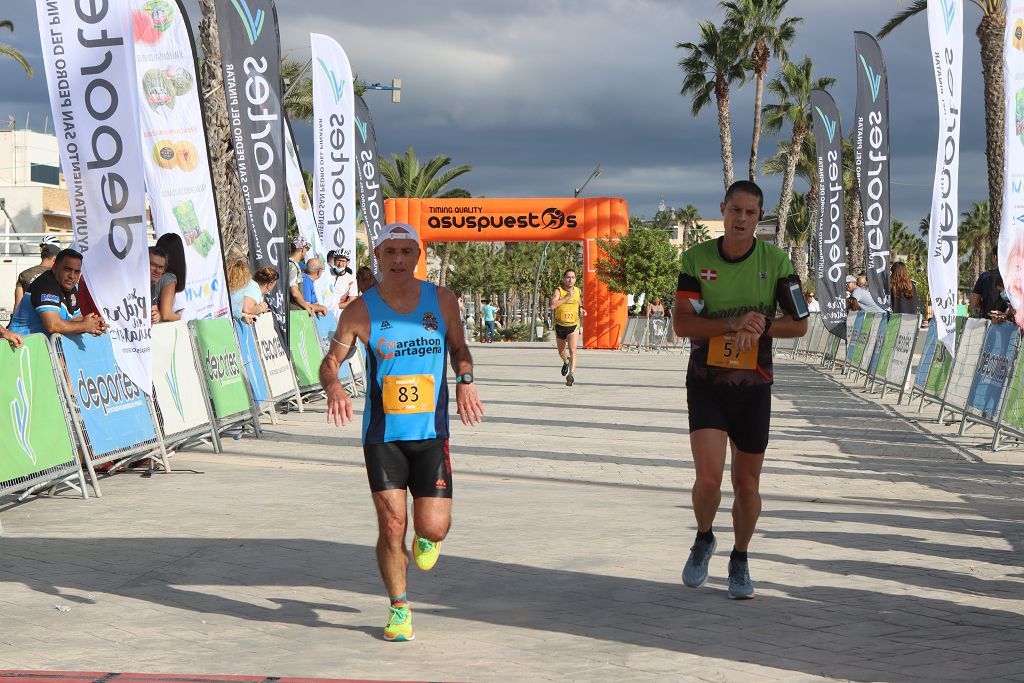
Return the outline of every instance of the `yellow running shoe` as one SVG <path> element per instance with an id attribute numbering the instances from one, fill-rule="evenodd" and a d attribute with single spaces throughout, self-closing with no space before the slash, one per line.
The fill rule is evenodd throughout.
<path id="1" fill-rule="evenodd" d="M 435 543 L 415 535 L 413 543 L 413 554 L 417 567 L 424 571 L 429 570 L 435 565 L 439 555 L 440 542 Z"/>
<path id="2" fill-rule="evenodd" d="M 414 634 L 412 628 L 411 611 L 408 604 L 401 604 L 399 605 L 392 605 L 389 609 L 389 616 L 388 621 L 384 629 L 384 639 L 387 641 L 395 641 L 402 642 L 414 640 Z"/>

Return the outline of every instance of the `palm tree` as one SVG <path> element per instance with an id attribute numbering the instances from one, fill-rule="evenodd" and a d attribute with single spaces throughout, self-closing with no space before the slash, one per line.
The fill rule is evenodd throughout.
<path id="1" fill-rule="evenodd" d="M 749 55 L 756 82 L 752 144 L 749 159 L 749 180 L 756 181 L 758 152 L 761 129 L 763 88 L 772 55 L 788 61 L 788 47 L 795 38 L 797 25 L 804 21 L 800 17 L 791 17 L 783 20 L 781 16 L 789 0 L 729 0 L 719 4 L 727 11 L 725 21 L 731 31 L 744 38 L 744 52 Z"/>
<path id="2" fill-rule="evenodd" d="M 962 213 L 958 236 L 959 252 L 961 258 L 967 256 L 968 248 L 970 252 L 969 266 L 964 274 L 967 276 L 965 285 L 970 288 L 986 269 L 988 254 L 987 244 L 988 240 L 988 205 L 986 201 L 973 203 L 969 210 Z"/>
<path id="3" fill-rule="evenodd" d="M 790 211 L 786 227 L 786 240 L 795 247 L 794 252 L 794 265 L 797 275 L 801 281 L 806 283 L 808 276 L 808 258 L 806 246 L 812 232 L 812 214 L 807 195 L 793 191 L 790 200 Z"/>
<path id="4" fill-rule="evenodd" d="M 471 193 L 461 188 L 444 189 L 455 179 L 472 170 L 468 164 L 444 170 L 452 161 L 450 157 L 442 155 L 437 156 L 421 166 L 413 148 L 409 147 L 403 156 L 393 153 L 391 160 L 380 157 L 380 170 L 384 183 L 383 191 L 386 198 L 404 197 L 417 198 L 445 198 L 470 197 Z M 438 282 L 439 286 L 445 286 L 447 275 L 447 268 L 451 252 L 450 244 L 446 243 L 440 250 L 441 266 Z"/>
<path id="5" fill-rule="evenodd" d="M 700 214 L 697 208 L 689 202 L 684 209 L 677 209 L 675 217 L 683 227 L 683 243 L 688 248 L 693 242 L 693 235 L 691 234 L 698 223 L 700 219 Z"/>
<path id="6" fill-rule="evenodd" d="M 309 71 L 310 65 L 283 56 L 281 62 L 281 72 L 286 94 L 283 101 L 283 107 L 289 119 L 293 121 L 300 120 L 307 122 L 311 122 L 313 118 L 313 92 L 312 79 Z M 353 75 L 353 87 L 356 95 L 363 95 L 367 90 L 365 82 L 359 79 L 358 75 Z"/>
<path id="7" fill-rule="evenodd" d="M 777 77 L 769 83 L 768 89 L 778 100 L 778 104 L 771 104 L 764 107 L 765 120 L 764 125 L 766 132 L 777 134 L 785 123 L 790 123 L 792 130 L 789 150 L 803 150 L 811 128 L 810 92 L 815 89 L 826 90 L 837 81 L 831 77 L 813 78 L 813 62 L 806 57 L 798 64 L 787 61 L 782 66 Z M 778 214 L 779 234 L 785 236 L 786 232 L 789 209 L 792 198 L 793 184 L 801 156 L 787 154 Z M 811 168 L 806 170 L 809 174 L 812 191 L 817 189 L 815 164 L 811 161 Z M 813 153 L 803 161 L 815 159 Z"/>
<path id="8" fill-rule="evenodd" d="M 242 195 L 230 129 L 224 90 L 218 27 L 214 0 L 199 0 L 203 18 L 200 24 L 200 40 L 203 59 L 201 63 L 200 77 L 205 100 L 203 110 L 206 127 L 207 140 L 211 158 L 212 181 L 217 204 L 218 218 L 224 252 L 228 260 L 247 257 L 249 253 L 248 237 Z"/>
<path id="9" fill-rule="evenodd" d="M 20 64 L 30 78 L 33 76 L 33 71 L 27 60 L 21 52 L 15 48 L 5 43 L 0 43 L 0 56 L 11 58 Z M 8 30 L 14 32 L 14 24 L 9 20 L 0 20 L 0 27 Z"/>
<path id="10" fill-rule="evenodd" d="M 1006 22 L 1006 0 L 970 0 L 983 14 L 976 30 L 980 46 L 984 94 L 986 130 L 986 158 L 987 164 L 989 221 L 988 238 L 991 245 L 997 244 L 1000 226 L 1002 199 L 1004 155 L 1004 80 L 1003 45 Z M 927 0 L 914 0 L 909 6 L 891 18 L 877 34 L 882 39 L 909 18 L 927 10 Z"/>
<path id="11" fill-rule="evenodd" d="M 742 55 L 742 39 L 726 26 L 720 29 L 707 20 L 699 23 L 700 42 L 677 43 L 676 48 L 688 50 L 689 54 L 678 62 L 685 75 L 680 94 L 692 96 L 691 114 L 696 117 L 710 102 L 714 94 L 717 109 L 723 167 L 724 185 L 727 190 L 733 180 L 733 161 L 729 104 L 729 91 L 732 84 L 743 82 L 747 71 L 751 68 L 750 60 Z"/>

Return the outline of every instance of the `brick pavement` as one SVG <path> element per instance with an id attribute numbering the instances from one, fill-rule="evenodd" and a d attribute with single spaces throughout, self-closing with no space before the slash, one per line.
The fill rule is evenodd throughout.
<path id="1" fill-rule="evenodd" d="M 105 480 L 103 499 L 43 498 L 0 511 L 7 536 L 0 539 L 0 669 L 61 669 L 323 677 L 484 680 L 802 680 L 819 677 L 860 680 L 1024 679 L 1024 579 L 1020 568 L 1023 450 L 988 454 L 976 448 L 987 435 L 981 427 L 964 437 L 921 420 L 913 410 L 880 405 L 842 382 L 800 362 L 780 361 L 773 436 L 763 480 L 764 516 L 751 548 L 751 570 L 760 597 L 740 604 L 724 598 L 724 577 L 730 540 L 727 491 L 717 529 L 720 541 L 707 586 L 686 590 L 678 579 L 693 534 L 682 356 L 584 352 L 574 388 L 564 387 L 552 348 L 489 346 L 474 349 L 488 420 L 477 428 L 454 427 L 455 524 L 435 570 L 409 576 L 417 640 L 408 644 L 384 643 L 379 636 L 387 608 L 374 562 L 375 526 L 355 427 L 339 431 L 325 427 L 322 403 L 267 429 L 265 440 L 227 441 L 224 455 L 199 450 L 175 455 L 176 473 L 145 478 L 131 472 Z"/>

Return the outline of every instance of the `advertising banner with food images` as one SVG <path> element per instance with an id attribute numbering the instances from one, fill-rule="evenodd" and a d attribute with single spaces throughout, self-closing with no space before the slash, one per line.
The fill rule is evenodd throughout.
<path id="1" fill-rule="evenodd" d="M 183 308 L 182 317 L 187 320 L 224 316 L 229 312 L 220 236 L 209 165 L 204 124 L 197 85 L 195 62 L 187 15 L 175 0 L 132 0 L 142 142 L 146 163 L 146 178 L 154 227 L 157 235 L 173 233 L 182 237 L 186 263 L 186 282 L 176 298 L 176 308 Z"/>

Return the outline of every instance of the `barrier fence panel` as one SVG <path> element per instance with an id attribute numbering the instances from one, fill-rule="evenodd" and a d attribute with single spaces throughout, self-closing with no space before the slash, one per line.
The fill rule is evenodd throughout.
<path id="1" fill-rule="evenodd" d="M 218 429 L 222 431 L 229 426 L 251 424 L 257 436 L 261 436 L 258 408 L 253 401 L 238 343 L 232 322 L 227 318 L 190 321 L 190 326 L 197 355 L 200 359 L 206 388 Z"/>
<path id="2" fill-rule="evenodd" d="M 913 355 L 920 329 L 920 316 L 915 314 L 900 314 L 900 319 L 889 363 L 884 377 L 881 395 L 883 399 L 889 386 L 899 392 L 897 404 L 901 403 L 905 392 Z"/>
<path id="3" fill-rule="evenodd" d="M 620 344 L 620 348 L 628 351 L 632 347 L 635 345 L 635 337 L 638 324 L 635 316 L 628 317 L 622 343 Z"/>
<path id="4" fill-rule="evenodd" d="M 666 345 L 669 323 L 669 319 L 664 316 L 648 317 L 648 338 L 650 347 L 656 349 L 660 349 Z"/>
<path id="5" fill-rule="evenodd" d="M 865 378 L 865 386 L 872 381 L 878 367 L 888 328 L 889 316 L 887 313 L 879 313 L 877 317 L 876 329 L 874 335 L 874 340 L 870 347 L 871 354 L 863 370 Z"/>
<path id="6" fill-rule="evenodd" d="M 960 429 L 961 435 L 965 430 L 968 423 L 979 423 L 994 427 L 998 420 L 1005 388 L 1018 352 L 1020 334 L 1016 325 L 1012 323 L 991 324 L 986 335 L 970 390 Z"/>
<path id="7" fill-rule="evenodd" d="M 878 358 L 870 374 L 870 392 L 874 391 L 876 383 L 884 384 L 896 339 L 900 331 L 901 316 L 897 313 L 890 313 L 886 323 L 884 335 L 880 338 Z"/>
<path id="8" fill-rule="evenodd" d="M 1004 434 L 1012 435 L 1017 441 L 1024 440 L 1024 362 L 1021 362 L 1018 354 L 1018 360 L 1013 366 L 1005 396 L 993 437 L 992 450 L 999 450 Z"/>
<path id="9" fill-rule="evenodd" d="M 920 360 L 916 369 L 914 381 L 911 388 L 910 400 L 911 404 L 917 394 L 924 396 L 926 392 L 927 380 L 933 364 L 935 360 L 938 341 L 937 334 L 937 327 L 932 321 L 928 326 Z"/>
<path id="10" fill-rule="evenodd" d="M 262 412 L 266 412 L 271 418 L 273 424 L 277 424 L 277 418 L 273 403 L 270 399 L 267 383 L 259 355 L 255 333 L 251 325 L 237 319 L 233 319 L 233 325 L 246 375 L 254 402 Z"/>
<path id="11" fill-rule="evenodd" d="M 326 357 L 329 352 L 332 341 L 337 330 L 338 318 L 332 311 L 326 315 L 314 318 L 314 322 L 323 357 Z M 354 397 L 359 393 L 356 369 L 359 365 L 358 360 L 352 363 L 358 356 L 357 350 L 351 357 L 340 364 L 338 374 L 339 381 L 349 394 Z"/>
<path id="12" fill-rule="evenodd" d="M 299 389 L 301 394 L 320 392 L 319 375 L 319 365 L 322 360 L 322 354 L 318 337 L 313 323 L 309 315 L 304 310 L 290 311 L 290 341 L 292 360 Z"/>
<path id="13" fill-rule="evenodd" d="M 826 348 L 822 360 L 822 365 L 827 367 L 831 370 L 835 366 L 841 346 L 845 342 L 839 337 L 828 333 L 826 336 Z"/>
<path id="14" fill-rule="evenodd" d="M 919 406 L 919 413 L 925 403 L 942 403 L 952 364 L 952 358 L 944 345 L 936 339 L 932 361 L 930 365 L 922 393 L 922 400 Z M 958 316 L 955 334 L 956 344 L 959 345 L 963 330 L 966 324 L 966 319 Z"/>
<path id="15" fill-rule="evenodd" d="M 58 388 L 57 376 L 45 335 L 33 334 L 24 337 L 24 345 L 15 350 L 5 343 L 0 346 L 0 497 L 76 480 L 82 497 L 88 497 L 85 481 L 73 436 L 70 414 L 63 394 Z"/>
<path id="16" fill-rule="evenodd" d="M 873 313 L 867 313 L 858 340 L 858 353 L 854 367 L 855 379 L 859 381 L 862 374 L 866 372 L 872 356 L 880 325 L 883 318 L 883 314 Z"/>
<path id="17" fill-rule="evenodd" d="M 863 351 L 863 347 L 862 340 L 866 330 L 868 329 L 869 315 L 863 311 L 859 311 L 854 314 L 853 326 L 848 326 L 848 333 L 846 353 L 843 363 L 843 375 L 848 372 L 859 363 L 860 355 Z"/>
<path id="18" fill-rule="evenodd" d="M 965 411 L 973 379 L 976 373 L 990 322 L 984 319 L 971 318 L 967 320 L 960 339 L 956 342 L 956 355 L 953 360 L 937 419 L 941 423 L 945 412 L 949 411 L 951 415 L 960 415 Z"/>
<path id="19" fill-rule="evenodd" d="M 266 380 L 270 403 L 275 404 L 285 400 L 293 400 L 299 405 L 299 392 L 296 377 L 281 340 L 275 329 L 272 314 L 265 313 L 258 316 L 253 327 L 260 365 Z"/>
<path id="20" fill-rule="evenodd" d="M 191 443 L 209 438 L 216 452 L 222 452 L 209 402 L 206 398 L 206 391 L 197 353 L 194 349 L 186 320 L 181 320 L 153 326 L 153 369 L 154 401 L 157 407 L 160 428 L 167 448 L 179 449 Z"/>
<path id="21" fill-rule="evenodd" d="M 155 427 L 156 421 L 149 396 L 116 365 L 111 338 L 107 335 L 76 334 L 67 336 L 56 334 L 50 339 L 56 359 L 55 368 L 64 367 L 66 371 L 62 378 L 72 409 L 73 422 L 87 455 L 87 468 L 97 496 L 101 495 L 93 467 L 114 461 L 118 466 L 158 453 L 165 469 L 169 470 L 162 438 Z"/>

